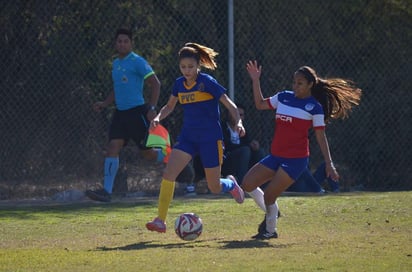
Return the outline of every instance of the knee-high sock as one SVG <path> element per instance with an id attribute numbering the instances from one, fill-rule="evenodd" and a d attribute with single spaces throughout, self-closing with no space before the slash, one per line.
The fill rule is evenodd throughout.
<path id="1" fill-rule="evenodd" d="M 253 199 L 258 206 L 265 212 L 266 212 L 266 206 L 264 202 L 264 193 L 260 187 L 257 187 L 256 189 L 250 192 L 247 192 Z"/>
<path id="2" fill-rule="evenodd" d="M 108 157 L 105 159 L 104 170 L 104 189 L 110 194 L 112 193 L 114 181 L 119 167 L 119 158 L 117 157 Z"/>
<path id="3" fill-rule="evenodd" d="M 158 216 L 161 220 L 165 221 L 168 213 L 169 206 L 173 198 L 175 185 L 175 182 L 164 179 L 162 179 L 160 190 L 158 208 Z"/>
<path id="4" fill-rule="evenodd" d="M 277 200 L 274 204 L 268 205 L 266 207 L 267 212 L 266 215 L 266 230 L 271 233 L 276 232 L 277 230 L 277 223 L 278 207 Z"/>

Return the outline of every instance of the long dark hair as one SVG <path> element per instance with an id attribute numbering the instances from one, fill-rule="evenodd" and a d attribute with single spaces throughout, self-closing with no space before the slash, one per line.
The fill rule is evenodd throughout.
<path id="1" fill-rule="evenodd" d="M 342 119 L 347 118 L 352 109 L 352 106 L 359 105 L 362 92 L 360 88 L 356 87 L 354 82 L 348 79 L 336 78 L 324 79 L 319 77 L 314 69 L 308 66 L 302 66 L 295 72 L 302 74 L 307 79 L 309 83 L 313 83 L 311 91 L 313 97 L 315 97 L 323 107 L 325 116 L 325 121 L 329 121 L 331 118 L 336 119 L 340 118 Z"/>

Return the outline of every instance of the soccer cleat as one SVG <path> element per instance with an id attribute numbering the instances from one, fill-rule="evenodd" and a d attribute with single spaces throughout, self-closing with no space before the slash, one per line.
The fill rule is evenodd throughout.
<path id="1" fill-rule="evenodd" d="M 232 180 L 234 183 L 234 188 L 230 191 L 229 192 L 233 197 L 235 199 L 237 203 L 242 204 L 244 201 L 244 192 L 243 190 L 238 184 L 235 177 L 231 175 L 228 175 L 227 178 Z"/>
<path id="2" fill-rule="evenodd" d="M 161 233 L 165 233 L 166 231 L 166 224 L 159 218 L 155 218 L 153 221 L 149 222 L 146 224 L 146 228 L 151 231 L 155 231 Z"/>
<path id="3" fill-rule="evenodd" d="M 259 225 L 258 229 L 258 233 L 261 233 L 266 231 L 266 215 L 265 215 L 263 220 Z"/>
<path id="4" fill-rule="evenodd" d="M 110 194 L 104 189 L 99 189 L 99 190 L 92 191 L 94 190 L 86 190 L 85 194 L 91 199 L 96 201 L 105 202 L 111 202 L 111 194 Z"/>
<path id="5" fill-rule="evenodd" d="M 278 238 L 278 235 L 276 231 L 272 233 L 265 231 L 266 232 L 261 232 L 253 236 L 252 237 L 252 238 L 260 240 L 265 240 Z"/>
<path id="6" fill-rule="evenodd" d="M 266 215 L 265 215 L 263 220 L 259 225 L 258 229 L 258 233 L 261 233 L 266 231 Z M 281 217 L 281 214 L 279 210 L 278 209 L 278 213 L 277 218 Z"/>
<path id="7" fill-rule="evenodd" d="M 194 185 L 189 185 L 185 188 L 184 192 L 184 196 L 188 197 L 192 197 L 197 195 Z"/>

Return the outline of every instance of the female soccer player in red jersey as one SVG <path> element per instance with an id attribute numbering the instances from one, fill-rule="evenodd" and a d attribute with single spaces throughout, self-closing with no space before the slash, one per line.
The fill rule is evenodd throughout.
<path id="1" fill-rule="evenodd" d="M 243 179 L 242 187 L 266 213 L 264 221 L 259 225 L 258 234 L 253 238 L 262 239 L 278 238 L 276 225 L 278 210 L 277 199 L 299 176 L 307 166 L 309 154 L 308 130 L 313 127 L 317 141 L 325 161 L 327 176 L 337 181 L 339 176 L 333 164 L 325 131 L 325 123 L 331 118 L 347 118 L 352 106 L 360 104 L 361 90 L 355 86 L 352 81 L 338 78 L 328 79 L 323 79 L 317 76 L 315 70 L 307 66 L 300 67 L 294 74 L 293 83 L 293 91 L 282 91 L 268 98 L 264 98 L 261 91 L 260 80 L 262 69 L 256 61 L 249 61 L 246 67 L 253 84 L 253 96 L 255 105 L 258 110 L 276 110 L 276 129 L 271 146 L 271 154 L 266 157 L 252 167 Z M 258 186 L 270 180 L 263 192 Z"/>

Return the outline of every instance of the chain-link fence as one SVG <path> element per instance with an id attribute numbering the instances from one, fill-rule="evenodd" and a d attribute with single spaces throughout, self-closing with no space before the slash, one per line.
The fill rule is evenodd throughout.
<path id="1" fill-rule="evenodd" d="M 135 51 L 146 58 L 152 65 L 162 83 L 161 105 L 166 102 L 175 78 L 179 76 L 176 51 L 186 42 L 191 41 L 207 45 L 219 52 L 217 71 L 211 72 L 222 85 L 228 86 L 228 2 L 208 0 L 96 1 L 85 0 L 47 1 L 7 1 L 0 3 L 1 57 L 1 114 L 0 169 L 1 197 L 13 196 L 19 186 L 33 187 L 42 185 L 55 190 L 77 186 L 88 187 L 101 183 L 103 172 L 103 151 L 107 141 L 107 131 L 112 108 L 100 114 L 92 112 L 91 105 L 96 101 L 104 98 L 111 89 L 111 62 L 115 53 L 113 49 L 114 31 L 121 26 L 130 27 L 134 32 Z M 335 121 L 328 126 L 327 131 L 332 153 L 345 186 L 363 185 L 366 189 L 410 189 L 412 185 L 412 149 L 408 146 L 412 128 L 412 102 L 410 74 L 412 70 L 412 3 L 406 0 L 356 1 L 275 1 L 269 0 L 235 1 L 234 5 L 235 101 L 245 105 L 247 110 L 249 133 L 268 150 L 273 131 L 274 115 L 270 112 L 256 111 L 253 104 L 250 80 L 245 70 L 245 64 L 250 59 L 256 59 L 263 65 L 262 86 L 265 97 L 290 86 L 293 73 L 301 65 L 311 65 L 324 77 L 342 77 L 354 80 L 364 91 L 361 103 L 346 121 Z M 155 182 L 162 167 L 142 162 L 137 155 L 135 147 L 131 146 L 122 152 L 120 160 L 122 167 L 119 175 L 134 185 L 134 189 Z M 165 123 L 174 137 L 178 134 L 181 118 L 180 108 Z M 319 150 L 312 138 L 311 166 L 315 166 L 322 160 Z"/>

